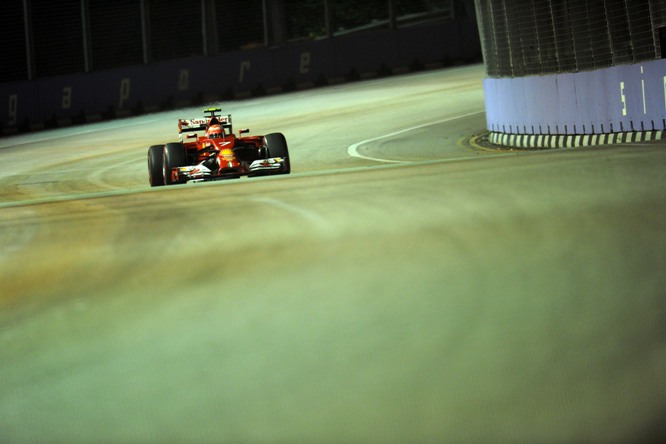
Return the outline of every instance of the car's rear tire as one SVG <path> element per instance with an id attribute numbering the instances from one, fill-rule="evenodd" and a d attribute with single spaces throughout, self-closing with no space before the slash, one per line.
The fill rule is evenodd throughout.
<path id="1" fill-rule="evenodd" d="M 166 185 L 171 185 L 180 182 L 173 181 L 172 178 L 171 172 L 173 168 L 179 167 L 187 165 L 187 157 L 185 148 L 182 143 L 168 143 L 164 146 L 163 153 L 163 174 Z"/>
<path id="2" fill-rule="evenodd" d="M 152 187 L 165 185 L 163 170 L 164 156 L 164 145 L 155 145 L 148 148 L 148 160 L 149 182 Z"/>
<path id="3" fill-rule="evenodd" d="M 268 157 L 279 157 L 284 158 L 284 168 L 279 174 L 290 174 L 290 163 L 288 147 L 285 137 L 282 133 L 271 133 L 264 136 L 264 145 L 268 152 Z"/>

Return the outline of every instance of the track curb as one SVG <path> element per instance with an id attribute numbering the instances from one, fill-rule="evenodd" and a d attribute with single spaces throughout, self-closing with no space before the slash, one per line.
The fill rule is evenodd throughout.
<path id="1" fill-rule="evenodd" d="M 511 134 L 492 132 L 487 133 L 487 141 L 498 148 L 503 147 L 526 149 L 545 149 L 572 148 L 624 143 L 645 142 L 649 142 L 663 139 L 666 132 L 659 130 L 654 131 L 632 132 L 627 132 L 596 134 L 550 135 L 520 134 Z"/>

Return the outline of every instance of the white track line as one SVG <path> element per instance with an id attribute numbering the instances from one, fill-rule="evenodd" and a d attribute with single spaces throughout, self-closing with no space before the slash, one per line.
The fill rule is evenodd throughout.
<path id="1" fill-rule="evenodd" d="M 358 149 L 361 145 L 378 140 L 395 136 L 403 133 L 422 128 L 459 119 L 483 113 L 486 111 L 478 111 L 466 114 L 460 115 L 437 121 L 423 124 L 417 126 L 411 127 L 358 142 L 349 146 L 347 152 L 349 156 L 373 161 L 389 163 L 408 163 L 410 162 L 387 159 L 376 158 L 363 155 L 358 152 Z"/>

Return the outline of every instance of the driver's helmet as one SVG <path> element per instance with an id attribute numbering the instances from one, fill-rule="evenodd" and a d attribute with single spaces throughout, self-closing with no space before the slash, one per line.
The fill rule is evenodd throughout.
<path id="1" fill-rule="evenodd" d="M 209 126 L 207 130 L 207 136 L 210 138 L 222 138 L 224 134 L 222 127 L 218 124 L 214 124 L 214 125 Z"/>

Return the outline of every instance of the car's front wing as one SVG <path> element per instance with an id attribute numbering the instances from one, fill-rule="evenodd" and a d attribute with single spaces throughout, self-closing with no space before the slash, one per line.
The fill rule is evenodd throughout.
<path id="1" fill-rule="evenodd" d="M 247 165 L 240 168 L 221 168 L 217 171 L 212 171 L 203 164 L 179 167 L 172 170 L 174 182 L 186 182 L 190 181 L 194 182 L 215 180 L 238 177 L 244 175 L 258 175 L 279 173 L 285 169 L 285 158 L 272 158 L 256 160 Z"/>

